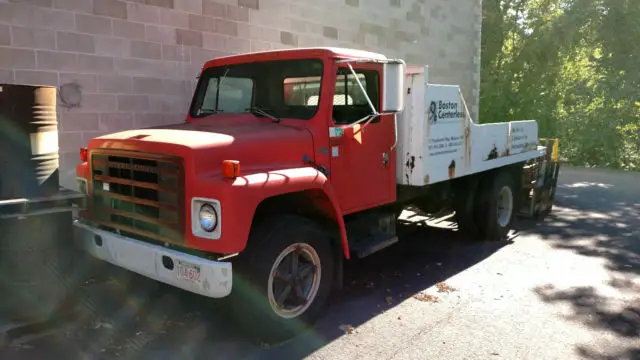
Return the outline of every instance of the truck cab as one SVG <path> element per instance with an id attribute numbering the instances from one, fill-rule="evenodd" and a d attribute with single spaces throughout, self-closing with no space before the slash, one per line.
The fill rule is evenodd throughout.
<path id="1" fill-rule="evenodd" d="M 78 187 L 87 194 L 88 205 L 75 222 L 77 241 L 94 257 L 154 279 L 210 298 L 230 298 L 238 319 L 265 341 L 289 337 L 320 314 L 332 290 L 341 285 L 343 260 L 364 256 L 397 242 L 394 221 L 407 203 L 449 205 L 449 199 L 475 198 L 468 185 L 481 180 L 430 183 L 427 176 L 406 176 L 405 158 L 412 154 L 396 154 L 412 147 L 424 135 L 412 134 L 411 125 L 398 122 L 422 121 L 422 111 L 410 113 L 415 119 L 403 114 L 405 98 L 412 93 L 405 80 L 409 79 L 405 62 L 373 53 L 351 49 L 311 48 L 236 55 L 214 59 L 204 64 L 184 123 L 124 131 L 92 139 L 81 151 L 81 161 L 77 168 Z M 532 155 L 505 162 L 520 182 L 523 164 Z M 506 232 L 510 225 L 513 208 L 506 223 L 484 233 L 496 236 Z M 490 162 L 487 168 L 463 168 L 460 176 L 491 169 Z M 466 113 L 461 115 L 463 127 L 470 126 Z M 510 200 L 513 205 L 519 195 L 512 191 Z M 473 204 L 468 216 L 478 213 Z M 463 196 L 450 196 L 458 189 Z M 418 140 L 404 141 L 416 135 Z"/>

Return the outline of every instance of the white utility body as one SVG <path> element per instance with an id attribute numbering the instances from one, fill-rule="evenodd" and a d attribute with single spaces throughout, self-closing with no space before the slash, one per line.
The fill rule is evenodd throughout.
<path id="1" fill-rule="evenodd" d="M 397 170 L 396 175 L 398 185 L 423 186 L 501 167 L 506 165 L 518 163 L 544 156 L 547 148 L 538 145 L 538 123 L 534 120 L 529 120 L 482 124 L 476 124 L 471 118 L 460 90 L 459 86 L 432 84 L 428 83 L 428 67 L 407 67 L 405 85 L 405 109 L 398 116 Z"/>

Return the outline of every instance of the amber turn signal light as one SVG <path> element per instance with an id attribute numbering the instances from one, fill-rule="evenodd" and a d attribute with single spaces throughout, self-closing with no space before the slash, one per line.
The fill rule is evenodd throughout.
<path id="1" fill-rule="evenodd" d="M 80 148 L 80 158 L 81 162 L 87 162 L 88 160 L 88 149 L 87 147 L 84 147 Z"/>
<path id="2" fill-rule="evenodd" d="M 236 178 L 240 176 L 240 162 L 235 160 L 223 160 L 223 177 L 226 178 L 230 178 L 232 179 Z"/>

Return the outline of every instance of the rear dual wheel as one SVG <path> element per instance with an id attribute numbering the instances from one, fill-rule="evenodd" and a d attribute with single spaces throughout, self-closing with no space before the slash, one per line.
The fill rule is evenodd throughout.
<path id="1" fill-rule="evenodd" d="M 514 180 L 510 173 L 506 171 L 502 171 L 489 180 L 489 187 L 487 192 L 480 194 L 480 201 L 478 205 L 479 219 L 478 223 L 479 233 L 484 240 L 493 241 L 504 240 L 510 230 L 515 216 L 516 202 Z"/>
<path id="2" fill-rule="evenodd" d="M 512 175 L 505 170 L 492 176 L 481 180 L 477 188 L 470 186 L 468 193 L 456 200 L 456 212 L 455 217 L 459 230 L 467 236 L 478 240 L 495 241 L 505 239 L 512 225 L 514 219 L 516 206 L 514 181 Z"/>
<path id="3" fill-rule="evenodd" d="M 255 339 L 262 342 L 272 343 L 287 340 L 306 330 L 319 316 L 327 303 L 334 277 L 334 258 L 329 236 L 314 222 L 306 218 L 295 216 L 284 216 L 264 221 L 253 231 L 248 245 L 240 260 L 234 275 L 234 284 L 231 296 L 233 311 L 236 319 L 240 321 L 246 331 Z"/>

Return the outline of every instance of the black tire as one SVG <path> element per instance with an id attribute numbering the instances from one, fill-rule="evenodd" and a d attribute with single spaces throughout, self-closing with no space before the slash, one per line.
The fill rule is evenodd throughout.
<path id="1" fill-rule="evenodd" d="M 501 171 L 492 178 L 487 179 L 488 191 L 480 195 L 477 203 L 476 212 L 478 219 L 478 227 L 479 233 L 484 240 L 489 241 L 498 241 L 506 239 L 508 233 L 516 217 L 517 199 L 517 193 L 514 184 L 513 178 L 509 172 Z M 499 221 L 498 210 L 499 193 L 506 187 L 511 193 L 512 204 L 511 211 L 508 221 L 502 224 Z"/>
<path id="2" fill-rule="evenodd" d="M 284 215 L 261 222 L 251 233 L 247 248 L 234 266 L 234 281 L 231 299 L 234 317 L 254 340 L 266 343 L 280 342 L 292 338 L 308 329 L 322 312 L 327 304 L 333 285 L 335 268 L 335 264 L 330 237 L 314 222 L 306 218 L 290 215 Z M 291 318 L 285 318 L 277 314 L 269 300 L 268 291 L 272 268 L 280 255 L 295 244 L 305 244 L 295 249 L 304 256 L 308 256 L 309 247 L 313 249 L 317 256 L 319 272 L 312 274 L 313 278 L 319 273 L 319 282 L 315 296 L 310 299 L 310 305 L 299 314 Z M 287 282 L 295 293 L 296 286 L 291 287 L 294 282 Z M 276 280 L 281 283 L 286 280 Z M 298 283 L 299 289 L 303 286 Z"/>
<path id="3" fill-rule="evenodd" d="M 468 183 L 464 190 L 460 189 L 455 193 L 457 194 L 454 200 L 454 211 L 455 209 L 454 219 L 457 224 L 459 232 L 470 239 L 477 237 L 478 229 L 476 212 L 477 200 L 477 192 L 478 182 Z"/>
<path id="4" fill-rule="evenodd" d="M 458 232 L 462 234 L 467 237 L 473 238 L 477 235 L 478 231 L 478 227 L 476 223 L 475 219 L 472 213 L 459 212 L 457 209 L 454 218 L 454 219 L 458 227 Z"/>

